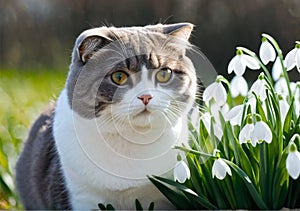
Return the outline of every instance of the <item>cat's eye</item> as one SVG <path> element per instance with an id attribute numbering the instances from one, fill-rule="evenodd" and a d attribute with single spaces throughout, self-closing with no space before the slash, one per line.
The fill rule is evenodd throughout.
<path id="1" fill-rule="evenodd" d="M 112 73 L 111 78 L 114 83 L 118 85 L 123 85 L 127 82 L 128 78 L 128 74 L 123 71 L 119 71 Z"/>
<path id="2" fill-rule="evenodd" d="M 171 78 L 172 74 L 172 70 L 168 68 L 164 68 L 160 70 L 156 73 L 156 80 L 161 83 L 167 83 Z"/>

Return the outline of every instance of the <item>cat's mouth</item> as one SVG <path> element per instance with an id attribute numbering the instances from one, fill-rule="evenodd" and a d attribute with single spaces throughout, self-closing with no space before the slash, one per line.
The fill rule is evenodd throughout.
<path id="1" fill-rule="evenodd" d="M 149 117 L 151 115 L 151 111 L 150 111 L 146 108 L 143 109 L 143 110 L 137 113 L 133 116 L 134 118 Z"/>
<path id="2" fill-rule="evenodd" d="M 138 115 L 146 115 L 147 116 L 151 114 L 151 113 L 146 107 L 144 110 L 137 114 Z"/>

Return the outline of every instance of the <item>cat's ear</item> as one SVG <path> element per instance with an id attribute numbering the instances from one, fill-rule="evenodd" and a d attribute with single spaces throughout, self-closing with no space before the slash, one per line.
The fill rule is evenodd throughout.
<path id="1" fill-rule="evenodd" d="M 107 45 L 113 41 L 112 37 L 110 35 L 110 31 L 105 27 L 101 27 L 103 28 L 97 28 L 88 30 L 84 32 L 77 38 L 76 45 L 76 51 L 77 55 L 82 62 L 85 63 L 92 57 L 92 55 L 100 49 Z"/>
<path id="2" fill-rule="evenodd" d="M 190 37 L 192 31 L 194 27 L 194 25 L 190 23 L 179 23 L 175 24 L 171 24 L 163 25 L 163 33 L 168 34 L 180 39 L 188 40 Z"/>

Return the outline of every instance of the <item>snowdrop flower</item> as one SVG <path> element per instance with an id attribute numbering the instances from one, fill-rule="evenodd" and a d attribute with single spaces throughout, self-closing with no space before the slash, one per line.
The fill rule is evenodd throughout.
<path id="1" fill-rule="evenodd" d="M 275 50 L 271 44 L 269 43 L 265 37 L 264 38 L 263 36 L 262 41 L 259 51 L 259 55 L 264 65 L 268 64 L 271 60 L 273 62 L 275 60 L 276 56 Z"/>
<path id="2" fill-rule="evenodd" d="M 241 50 L 237 50 L 235 58 L 234 56 L 229 63 L 228 68 L 228 72 L 229 74 L 233 72 L 238 76 L 242 76 L 244 74 L 246 67 L 251 68 L 249 69 L 255 70 L 260 68 L 259 64 L 256 60 L 256 59 L 248 55 L 244 55 L 242 51 Z"/>
<path id="3" fill-rule="evenodd" d="M 247 95 L 248 91 L 248 86 L 247 82 L 244 77 L 240 76 L 234 76 L 234 77 L 231 82 L 230 91 L 233 98 L 234 98 L 240 95 L 245 97 Z"/>
<path id="4" fill-rule="evenodd" d="M 234 107 L 227 112 L 224 117 L 226 121 L 230 121 L 230 122 L 232 126 L 236 125 L 240 125 L 241 123 L 243 111 L 244 105 L 238 105 Z"/>
<path id="5" fill-rule="evenodd" d="M 251 122 L 247 122 L 247 123 L 241 130 L 239 136 L 239 140 L 240 144 L 251 142 L 251 143 L 254 147 L 256 146 L 256 142 L 252 142 L 252 136 L 254 128 L 254 124 Z"/>
<path id="6" fill-rule="evenodd" d="M 294 93 L 295 101 L 294 103 L 296 114 L 298 117 L 300 114 L 300 82 L 297 82 L 295 87 L 294 89 Z"/>
<path id="7" fill-rule="evenodd" d="M 207 112 L 204 114 L 203 114 L 201 118 L 208 133 L 211 135 L 210 133 L 211 131 L 211 114 Z M 213 126 L 214 134 L 220 141 L 223 135 L 223 131 L 221 125 L 220 126 L 220 121 L 218 122 L 213 122 Z"/>
<path id="8" fill-rule="evenodd" d="M 226 90 L 222 84 L 221 81 L 217 80 L 215 80 L 217 81 L 211 84 L 204 90 L 203 95 L 203 101 L 207 103 L 209 103 L 211 99 L 214 99 L 214 102 L 219 106 L 221 106 L 225 104 L 227 99 L 227 95 Z"/>
<path id="9" fill-rule="evenodd" d="M 249 142 L 255 147 L 257 143 L 262 143 L 262 141 L 264 141 L 268 143 L 271 143 L 272 139 L 272 133 L 268 125 L 264 122 L 260 120 L 254 124 L 253 125 L 252 120 L 248 119 L 247 122 L 247 123 L 241 130 L 239 136 L 239 140 L 240 144 L 247 143 Z"/>
<path id="10" fill-rule="evenodd" d="M 252 136 L 251 138 L 251 142 L 254 143 L 261 143 L 263 141 L 267 142 L 268 144 L 271 143 L 272 139 L 272 133 L 269 127 L 266 123 L 262 121 L 259 121 L 255 123 Z"/>
<path id="11" fill-rule="evenodd" d="M 295 180 L 299 177 L 300 173 L 300 154 L 297 150 L 297 147 L 295 143 L 293 142 L 291 142 L 289 148 L 289 153 L 286 160 L 286 167 L 288 172 L 291 177 Z M 299 138 L 300 138 L 298 134 L 295 134 L 292 139 L 295 138 L 293 139 L 297 138 L 295 136 L 297 135 L 299 140 Z"/>
<path id="12" fill-rule="evenodd" d="M 180 160 L 176 165 L 174 169 L 174 181 L 179 181 L 177 182 L 183 183 L 188 179 L 190 178 L 190 171 L 186 163 L 182 160 Z"/>
<path id="13" fill-rule="evenodd" d="M 288 90 L 287 84 L 283 76 L 281 77 L 280 77 L 278 81 L 275 83 L 274 88 L 275 92 L 278 94 L 282 95 L 283 97 L 287 97 L 289 95 Z"/>
<path id="14" fill-rule="evenodd" d="M 274 81 L 277 81 L 283 73 L 282 67 L 280 62 L 280 58 L 277 56 L 276 60 L 272 68 L 272 76 Z"/>
<path id="15" fill-rule="evenodd" d="M 223 180 L 226 176 L 227 172 L 231 177 L 232 173 L 230 168 L 226 162 L 222 160 L 224 159 L 219 158 L 215 160 L 212 167 L 212 176 L 214 179 L 215 175 L 219 180 Z"/>
<path id="16" fill-rule="evenodd" d="M 291 70 L 292 69 L 296 66 L 299 73 L 300 73 L 300 42 L 297 41 L 294 49 L 293 49 L 286 55 L 285 60 L 285 65 L 287 69 L 287 71 Z"/>
<path id="17" fill-rule="evenodd" d="M 253 84 L 250 90 L 250 91 L 255 93 L 255 94 L 259 96 L 262 101 L 265 101 L 266 97 L 267 97 L 266 92 L 266 81 L 264 79 L 264 75 L 265 74 L 261 73 L 258 78 Z"/>

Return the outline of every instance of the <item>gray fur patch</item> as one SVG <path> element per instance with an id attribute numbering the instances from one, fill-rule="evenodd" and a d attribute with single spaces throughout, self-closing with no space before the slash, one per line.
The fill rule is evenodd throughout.
<path id="1" fill-rule="evenodd" d="M 24 148 L 18 160 L 16 167 L 16 186 L 25 209 L 38 209 L 43 210 L 47 209 L 66 210 L 70 210 L 71 208 L 68 191 L 66 187 L 65 182 L 61 168 L 60 159 L 56 149 L 55 142 L 53 136 L 52 129 L 54 110 L 54 104 L 49 109 L 40 116 L 34 124 L 31 129 L 28 139 L 25 144 Z"/>

